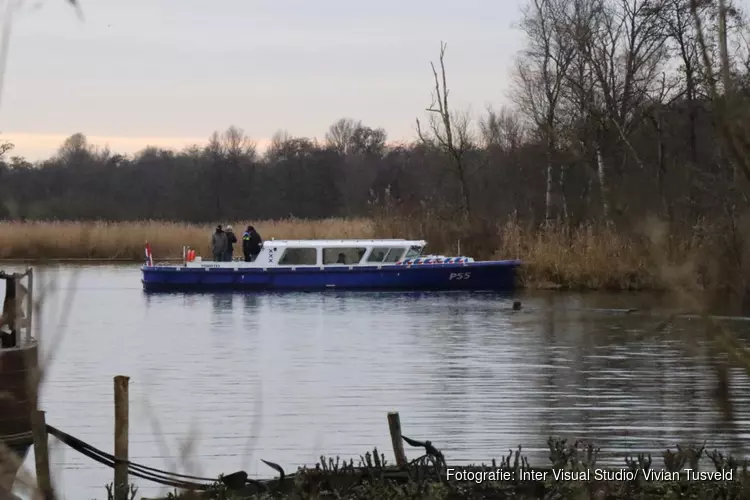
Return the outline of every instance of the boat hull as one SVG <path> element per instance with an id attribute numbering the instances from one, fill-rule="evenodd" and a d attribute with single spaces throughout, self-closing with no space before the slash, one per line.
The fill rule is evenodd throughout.
<path id="1" fill-rule="evenodd" d="M 515 287 L 519 261 L 492 261 L 455 264 L 424 264 L 411 266 L 395 265 L 390 266 L 310 267 L 285 268 L 281 267 L 266 268 L 256 267 L 220 267 L 146 266 L 142 268 L 142 284 L 145 291 L 270 290 L 309 291 L 328 290 L 399 291 L 446 291 L 455 290 L 478 291 L 512 291 Z"/>

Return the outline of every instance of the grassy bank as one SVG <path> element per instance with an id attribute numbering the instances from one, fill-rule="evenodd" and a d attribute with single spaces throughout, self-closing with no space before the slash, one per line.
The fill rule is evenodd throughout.
<path id="1" fill-rule="evenodd" d="M 428 252 L 456 255 L 457 251 L 476 258 L 519 258 L 525 263 L 521 278 L 526 286 L 547 288 L 564 287 L 585 289 L 665 289 L 675 276 L 665 276 L 665 270 L 685 269 L 686 264 L 700 264 L 707 247 L 698 236 L 677 242 L 642 232 L 625 235 L 603 227 L 587 226 L 574 229 L 555 225 L 536 229 L 513 221 L 502 225 L 486 222 L 467 225 L 454 222 L 414 217 L 381 217 L 376 219 L 352 219 L 248 221 L 232 222 L 236 232 L 241 233 L 248 223 L 253 224 L 265 240 L 288 238 L 296 239 L 397 237 L 423 238 L 429 241 Z M 143 261 L 145 241 L 150 241 L 156 260 L 180 258 L 183 244 L 197 249 L 198 255 L 208 256 L 212 226 L 144 221 L 114 223 L 54 222 L 0 223 L 0 259 L 22 259 L 34 261 L 75 259 Z"/>
<path id="2" fill-rule="evenodd" d="M 455 467 L 436 457 L 423 456 L 403 468 L 388 465 L 385 457 L 376 450 L 360 457 L 359 463 L 322 458 L 314 468 L 302 468 L 290 474 L 256 484 L 244 484 L 244 475 L 240 472 L 221 479 L 205 492 L 174 494 L 164 499 L 198 499 L 207 500 L 334 499 L 452 500 L 475 499 L 611 499 L 736 499 L 747 498 L 750 486 L 750 475 L 745 461 L 740 461 L 716 451 L 708 452 L 702 447 L 687 446 L 663 452 L 661 459 L 647 455 L 624 458 L 621 467 L 602 467 L 596 464 L 600 450 L 592 445 L 549 438 L 550 462 L 546 467 L 532 467 L 520 448 L 504 457 L 486 465 Z"/>

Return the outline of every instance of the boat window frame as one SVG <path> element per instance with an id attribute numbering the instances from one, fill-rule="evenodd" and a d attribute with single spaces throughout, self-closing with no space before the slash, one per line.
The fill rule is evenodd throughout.
<path id="1" fill-rule="evenodd" d="M 419 258 L 422 254 L 424 247 L 423 245 L 413 245 L 411 246 L 410 246 L 407 252 L 404 256 L 403 258 L 406 259 L 415 258 Z M 413 255 L 412 256 L 412 252 L 417 252 Z"/>
<path id="2" fill-rule="evenodd" d="M 374 246 L 370 248 L 365 261 L 368 264 L 377 264 L 382 263 L 391 247 L 383 246 Z M 382 257 L 378 260 L 372 260 L 372 259 L 376 252 L 380 252 L 384 250 Z"/>
<path id="3" fill-rule="evenodd" d="M 346 266 L 361 264 L 367 252 L 368 248 L 365 244 L 361 246 L 341 247 L 339 246 L 321 247 L 321 265 L 328 266 Z M 326 263 L 326 251 L 329 250 L 336 254 L 348 251 L 362 252 L 360 254 L 359 260 L 354 262 L 348 262 L 343 264 L 335 262 Z"/>
<path id="4" fill-rule="evenodd" d="M 290 267 L 311 266 L 315 266 L 319 265 L 320 257 L 320 247 L 311 246 L 309 247 L 288 247 L 284 248 L 282 254 L 279 256 L 277 266 Z M 313 250 L 315 253 L 315 258 L 312 264 L 296 264 L 283 263 L 283 259 L 286 257 L 290 250 Z"/>
<path id="5" fill-rule="evenodd" d="M 407 250 L 407 248 L 402 246 L 397 247 L 391 247 L 388 252 L 385 256 L 383 262 L 390 264 L 399 262 L 402 260 L 403 256 Z M 397 258 L 394 260 L 389 260 L 389 258 L 394 251 L 397 251 Z"/>
<path id="6" fill-rule="evenodd" d="M 399 262 L 406 251 L 406 247 L 402 246 L 380 246 L 376 247 L 373 247 L 367 256 L 366 263 L 369 264 L 381 264 L 385 263 L 389 264 Z M 399 258 L 395 260 L 391 261 L 388 260 L 389 255 L 393 253 L 394 250 L 398 252 Z M 380 260 L 372 260 L 372 258 L 375 253 L 381 251 L 385 252 Z"/>

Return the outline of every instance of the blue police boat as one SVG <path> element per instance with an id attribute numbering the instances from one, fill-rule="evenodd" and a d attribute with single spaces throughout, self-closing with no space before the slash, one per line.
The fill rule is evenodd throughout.
<path id="1" fill-rule="evenodd" d="M 142 282 L 144 290 L 158 292 L 183 291 L 262 290 L 316 291 L 321 290 L 404 291 L 447 291 L 456 290 L 498 292 L 511 291 L 515 288 L 517 271 L 521 262 L 517 260 L 477 261 L 469 257 L 451 257 L 421 254 L 427 242 L 422 240 L 386 239 L 352 240 L 270 240 L 263 243 L 260 253 L 250 262 L 235 260 L 227 262 L 204 261 L 189 251 L 182 251 L 186 256 L 181 264 L 154 264 L 150 246 L 146 243 L 146 263 L 142 268 Z"/>

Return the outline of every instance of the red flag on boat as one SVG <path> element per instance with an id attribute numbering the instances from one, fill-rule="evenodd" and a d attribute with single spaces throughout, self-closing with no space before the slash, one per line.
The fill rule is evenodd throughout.
<path id="1" fill-rule="evenodd" d="M 153 266 L 153 259 L 150 245 L 147 241 L 145 247 L 146 262 L 147 266 Z"/>

